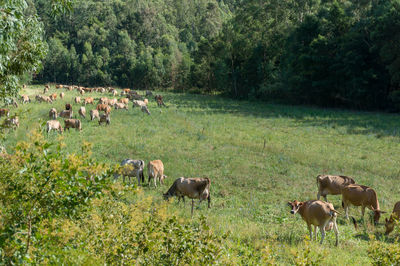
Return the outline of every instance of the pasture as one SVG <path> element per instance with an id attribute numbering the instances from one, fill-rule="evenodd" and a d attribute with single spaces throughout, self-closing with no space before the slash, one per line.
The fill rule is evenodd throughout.
<path id="1" fill-rule="evenodd" d="M 334 247 L 334 232 L 328 232 L 323 245 L 303 242 L 308 234 L 306 225 L 299 215 L 291 216 L 287 201 L 296 199 L 302 201 L 316 198 L 317 191 L 316 178 L 318 174 L 339 174 L 353 177 L 357 183 L 372 186 L 376 191 L 382 209 L 390 213 L 395 202 L 400 200 L 399 171 L 400 137 L 400 119 L 399 115 L 368 112 L 356 112 L 271 104 L 226 99 L 221 97 L 161 92 L 168 108 L 159 108 L 153 98 L 149 99 L 149 108 L 151 115 L 144 114 L 130 102 L 128 110 L 111 110 L 111 125 L 99 125 L 97 121 L 90 121 L 88 113 L 97 105 L 86 105 L 87 119 L 78 118 L 78 105 L 73 102 L 74 96 L 80 96 L 77 91 L 56 90 L 53 85 L 49 93 L 65 91 L 65 97 L 52 103 L 36 103 L 33 96 L 31 103 L 19 106 L 23 113 L 20 117 L 20 127 L 15 131 L 10 131 L 5 141 L 7 147 L 28 138 L 31 130 L 40 126 L 46 136 L 45 126 L 50 108 L 54 107 L 59 111 L 63 110 L 65 103 L 72 103 L 75 117 L 82 120 L 82 132 L 71 130 L 64 133 L 62 137 L 70 153 L 79 153 L 83 142 L 91 142 L 94 159 L 103 162 L 118 163 L 127 158 L 149 160 L 159 159 L 163 161 L 167 178 L 164 185 L 156 188 L 147 185 L 147 168 L 145 168 L 146 184 L 143 188 L 145 194 L 153 196 L 153 201 L 162 202 L 162 196 L 177 177 L 209 177 L 211 181 L 211 210 L 204 201 L 194 212 L 193 221 L 205 214 L 213 231 L 224 233 L 229 232 L 227 240 L 232 245 L 253 247 L 257 250 L 268 246 L 278 264 L 293 264 L 294 254 L 302 253 L 305 246 L 311 245 L 312 254 L 325 254 L 322 263 L 327 265 L 370 264 L 367 252 L 371 234 L 385 242 L 393 242 L 396 234 L 383 238 L 384 220 L 389 214 L 383 215 L 378 226 L 374 228 L 370 220 L 370 211 L 366 211 L 366 222 L 356 231 L 351 223 L 346 221 L 343 215 L 338 216 L 339 238 L 339 247 Z M 174 201 L 169 206 L 170 210 L 190 222 L 190 205 L 187 201 L 185 206 Z M 339 196 L 328 195 L 328 199 L 339 212 L 343 212 Z M 43 86 L 30 86 L 24 93 L 31 95 L 42 93 Z M 360 223 L 360 209 L 351 206 L 350 213 Z M 111 94 L 89 93 L 80 98 L 105 96 L 112 98 Z M 60 135 L 52 131 L 47 137 L 56 142 Z"/>

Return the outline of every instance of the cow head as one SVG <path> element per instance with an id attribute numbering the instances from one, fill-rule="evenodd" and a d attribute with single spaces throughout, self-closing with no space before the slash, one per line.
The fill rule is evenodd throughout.
<path id="1" fill-rule="evenodd" d="M 396 221 L 394 221 L 398 219 L 397 215 L 394 214 L 393 213 L 389 219 L 385 218 L 385 229 L 386 227 L 385 235 L 387 235 L 393 231 L 394 229 L 394 225 L 395 227 Z"/>
<path id="2" fill-rule="evenodd" d="M 380 217 L 382 213 L 387 213 L 384 211 L 382 211 L 378 209 L 376 209 L 373 207 L 371 207 L 374 213 L 374 217 L 373 218 L 374 220 L 374 224 L 377 225 L 379 221 Z"/>
<path id="3" fill-rule="evenodd" d="M 164 200 L 169 200 L 170 196 L 171 197 L 173 196 L 171 195 L 167 192 L 168 193 L 163 193 L 163 196 Z"/>
<path id="4" fill-rule="evenodd" d="M 300 202 L 296 200 L 292 201 L 294 202 L 288 202 L 288 206 L 292 207 L 291 208 L 291 209 L 290 213 L 292 214 L 296 214 L 300 207 L 301 206 L 303 205 L 303 202 Z"/>

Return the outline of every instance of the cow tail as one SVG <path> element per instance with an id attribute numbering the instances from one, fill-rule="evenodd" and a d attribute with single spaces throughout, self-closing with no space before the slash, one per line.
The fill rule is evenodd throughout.
<path id="1" fill-rule="evenodd" d="M 352 216 L 351 216 L 353 224 L 355 228 L 356 231 L 358 228 L 357 222 L 356 221 L 354 217 Z"/>
<path id="2" fill-rule="evenodd" d="M 344 203 L 342 199 L 342 206 L 344 209 Z"/>

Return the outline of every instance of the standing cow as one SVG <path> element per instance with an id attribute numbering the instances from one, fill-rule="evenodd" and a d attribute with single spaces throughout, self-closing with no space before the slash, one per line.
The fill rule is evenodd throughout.
<path id="1" fill-rule="evenodd" d="M 355 184 L 355 180 L 351 178 L 346 176 L 323 175 L 318 175 L 317 177 L 317 181 L 318 191 L 317 198 L 319 201 L 321 194 L 324 198 L 326 202 L 327 200 L 327 195 L 340 195 L 341 193 L 342 188 L 350 184 Z"/>
<path id="2" fill-rule="evenodd" d="M 145 165 L 145 161 L 141 160 L 126 159 L 121 162 L 121 173 L 116 173 L 114 174 L 114 178 L 118 178 L 121 174 L 123 177 L 123 182 L 125 182 L 125 176 L 128 176 L 129 180 L 130 183 L 131 181 L 131 177 L 137 177 L 139 187 L 142 181 L 143 184 L 144 182 L 144 175 L 143 173 Z"/>

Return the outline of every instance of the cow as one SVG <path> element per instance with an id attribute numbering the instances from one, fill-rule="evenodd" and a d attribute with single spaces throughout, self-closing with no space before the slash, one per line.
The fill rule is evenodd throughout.
<path id="1" fill-rule="evenodd" d="M 392 213 L 389 219 L 385 218 L 385 229 L 386 227 L 385 235 L 387 235 L 391 233 L 394 229 L 396 219 L 398 221 L 400 217 L 400 201 L 399 201 L 395 203 Z"/>
<path id="2" fill-rule="evenodd" d="M 141 110 L 143 113 L 147 113 L 149 116 L 151 114 L 147 106 L 145 105 L 143 106 L 141 106 Z"/>
<path id="3" fill-rule="evenodd" d="M 99 121 L 99 125 L 103 124 L 101 123 L 106 123 L 106 125 L 110 125 L 110 117 L 109 113 L 104 113 L 106 114 L 102 114 L 100 117 Z"/>
<path id="4" fill-rule="evenodd" d="M 9 109 L 4 108 L 0 108 L 0 117 L 5 116 L 9 117 Z"/>
<path id="5" fill-rule="evenodd" d="M 19 120 L 18 116 L 13 116 L 13 117 L 5 119 L 3 122 L 3 127 L 7 128 L 11 128 L 15 130 L 19 127 Z"/>
<path id="6" fill-rule="evenodd" d="M 156 95 L 155 98 L 156 101 L 158 106 L 161 107 L 161 106 L 165 106 L 164 102 L 163 101 L 163 97 L 160 95 Z"/>
<path id="7" fill-rule="evenodd" d="M 362 206 L 362 218 L 364 217 L 365 209 L 366 207 L 370 209 L 374 212 L 374 223 L 377 224 L 380 218 L 381 214 L 386 212 L 380 210 L 379 205 L 378 199 L 375 190 L 367 186 L 355 184 L 351 184 L 341 189 L 342 199 L 342 205 L 344 209 L 346 214 L 346 218 L 348 219 L 348 211 L 350 205 L 358 206 Z"/>
<path id="8" fill-rule="evenodd" d="M 123 88 L 122 94 L 123 92 L 123 95 L 129 94 L 130 93 L 130 89 L 128 88 L 124 89 Z"/>
<path id="9" fill-rule="evenodd" d="M 298 212 L 306 223 L 310 234 L 310 240 L 312 240 L 312 225 L 314 225 L 315 239 L 316 241 L 317 237 L 317 225 L 321 233 L 321 239 L 320 244 L 322 244 L 325 236 L 325 231 L 329 231 L 333 228 L 336 237 L 336 241 L 335 245 L 338 246 L 338 230 L 336 220 L 338 212 L 334 208 L 332 204 L 318 200 L 312 200 L 301 202 L 295 200 L 292 202 L 288 202 L 288 204 L 291 208 L 290 214 L 295 214 Z"/>
<path id="10" fill-rule="evenodd" d="M 123 103 L 115 103 L 114 106 L 115 109 L 124 109 L 128 110 L 128 105 L 127 105 Z"/>
<path id="11" fill-rule="evenodd" d="M 72 105 L 68 103 L 66 104 L 65 105 L 65 110 L 72 110 Z"/>
<path id="12" fill-rule="evenodd" d="M 103 111 L 107 114 L 109 114 L 111 111 L 111 107 L 106 104 L 98 104 L 96 108 L 99 111 Z"/>
<path id="13" fill-rule="evenodd" d="M 129 99 L 127 98 L 122 98 L 118 100 L 119 103 L 128 104 L 129 104 Z"/>
<path id="14" fill-rule="evenodd" d="M 146 106 L 146 103 L 144 101 L 138 100 L 133 100 L 133 107 L 138 106 L 139 107 Z"/>
<path id="15" fill-rule="evenodd" d="M 142 101 L 147 105 L 148 105 L 148 99 L 146 98 Z"/>
<path id="16" fill-rule="evenodd" d="M 58 115 L 57 110 L 55 108 L 51 108 L 49 112 L 49 117 L 54 120 L 57 119 Z"/>
<path id="17" fill-rule="evenodd" d="M 77 96 L 77 98 L 76 96 L 74 100 L 76 104 L 81 103 L 81 98 Z"/>
<path id="18" fill-rule="evenodd" d="M 65 95 L 62 91 L 60 94 L 60 98 L 63 99 Z"/>
<path id="19" fill-rule="evenodd" d="M 84 95 L 85 94 L 85 90 L 83 89 L 81 89 L 80 92 L 81 95 Z"/>
<path id="20" fill-rule="evenodd" d="M 47 134 L 52 130 L 58 130 L 61 135 L 63 133 L 63 129 L 60 122 L 56 120 L 50 120 L 46 122 L 47 130 Z"/>
<path id="21" fill-rule="evenodd" d="M 99 100 L 98 104 L 108 104 L 109 100 L 107 97 L 101 97 Z"/>
<path id="22" fill-rule="evenodd" d="M 84 103 L 85 105 L 90 104 L 94 104 L 94 98 L 92 97 L 88 97 L 84 99 Z"/>
<path id="23" fill-rule="evenodd" d="M 117 90 L 113 89 L 112 92 L 112 94 L 114 97 L 118 95 L 118 94 Z"/>
<path id="24" fill-rule="evenodd" d="M 48 97 L 53 101 L 55 101 L 57 97 L 57 94 L 55 93 L 52 94 Z"/>
<path id="25" fill-rule="evenodd" d="M 346 176 L 324 175 L 318 175 L 317 177 L 317 181 L 318 191 L 317 198 L 319 201 L 321 194 L 324 198 L 326 202 L 327 200 L 327 195 L 340 195 L 341 193 L 341 189 L 346 186 L 350 184 L 355 184 L 355 180 L 351 178 Z"/>
<path id="26" fill-rule="evenodd" d="M 23 104 L 31 102 L 31 101 L 28 95 L 21 95 L 22 102 Z"/>
<path id="27" fill-rule="evenodd" d="M 81 117 L 86 118 L 86 111 L 85 107 L 81 106 L 78 112 L 80 116 L 83 116 Z"/>
<path id="28" fill-rule="evenodd" d="M 114 98 L 115 99 L 109 99 L 108 101 L 108 105 L 112 106 L 116 104 L 118 101 L 118 100 Z"/>
<path id="29" fill-rule="evenodd" d="M 36 101 L 41 102 L 45 102 L 52 103 L 52 101 L 50 97 L 46 96 L 36 95 L 35 97 Z"/>
<path id="30" fill-rule="evenodd" d="M 98 110 L 94 109 L 90 111 L 91 122 L 92 121 L 96 118 L 99 119 L 100 119 L 99 112 Z"/>
<path id="31" fill-rule="evenodd" d="M 59 115 L 60 117 L 67 118 L 71 119 L 73 115 L 73 111 L 71 110 L 64 110 L 60 112 Z"/>
<path id="32" fill-rule="evenodd" d="M 163 194 L 164 199 L 167 200 L 171 197 L 177 196 L 180 202 L 181 197 L 184 202 L 184 195 L 192 199 L 192 203 L 191 214 L 193 216 L 194 199 L 199 199 L 201 204 L 201 201 L 207 199 L 208 201 L 208 208 L 210 208 L 211 201 L 210 192 L 210 183 L 211 185 L 210 179 L 206 177 L 204 178 L 187 178 L 181 177 L 176 179 L 172 185 L 167 192 Z"/>
<path id="33" fill-rule="evenodd" d="M 54 87 L 56 87 L 56 89 L 60 89 L 64 87 L 62 86 L 64 85 L 58 84 Z"/>
<path id="34" fill-rule="evenodd" d="M 43 90 L 43 94 L 46 94 L 49 90 L 48 86 L 47 84 Z"/>
<path id="35" fill-rule="evenodd" d="M 151 96 L 154 94 L 152 92 L 147 90 L 146 93 L 146 97 Z"/>
<path id="36" fill-rule="evenodd" d="M 131 181 L 131 177 L 137 177 L 138 182 L 138 186 L 139 185 L 144 182 L 144 173 L 145 162 L 142 160 L 138 160 L 126 159 L 121 162 L 121 173 L 115 173 L 114 176 L 115 179 L 119 177 L 121 174 L 123 177 L 123 182 L 125 182 L 125 176 L 128 176 L 129 180 L 130 183 Z"/>
<path id="37" fill-rule="evenodd" d="M 81 129 L 82 131 L 81 125 L 81 121 L 78 119 L 67 119 L 65 120 L 64 121 L 64 130 L 70 129 L 71 128 L 75 128 L 75 129 L 80 131 Z"/>
<path id="38" fill-rule="evenodd" d="M 156 181 L 158 180 L 160 184 L 163 184 L 164 183 L 164 179 L 168 176 L 164 175 L 164 166 L 161 160 L 152 160 L 154 161 L 150 161 L 147 166 L 148 174 L 148 184 L 149 182 L 149 185 L 152 178 L 154 182 L 154 186 L 157 187 Z"/>

